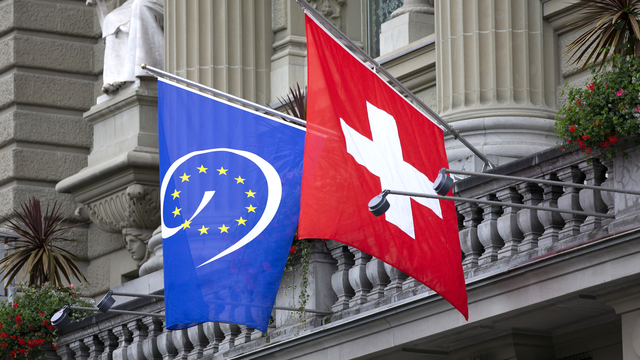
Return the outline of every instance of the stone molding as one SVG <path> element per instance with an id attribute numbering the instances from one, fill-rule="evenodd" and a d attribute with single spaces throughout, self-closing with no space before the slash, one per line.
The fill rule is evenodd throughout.
<path id="1" fill-rule="evenodd" d="M 82 214 L 85 210 L 87 215 L 101 230 L 113 233 L 120 233 L 125 228 L 155 229 L 159 226 L 160 214 L 159 187 L 148 186 L 137 184 L 133 184 L 122 190 L 105 197 L 98 200 L 89 202 L 84 204 L 84 210 L 80 210 Z"/>
<path id="2" fill-rule="evenodd" d="M 391 15 L 392 19 L 407 13 L 419 13 L 433 15 L 435 14 L 434 7 L 434 0 L 405 0 L 403 6 L 394 11 Z"/>

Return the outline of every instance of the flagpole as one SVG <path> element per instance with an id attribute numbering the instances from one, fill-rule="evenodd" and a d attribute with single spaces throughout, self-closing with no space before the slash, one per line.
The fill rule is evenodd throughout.
<path id="1" fill-rule="evenodd" d="M 484 162 L 483 171 L 487 167 L 491 169 L 497 167 L 489 159 L 470 143 L 455 129 L 424 103 L 398 80 L 382 67 L 375 60 L 359 47 L 355 44 L 343 33 L 308 3 L 304 0 L 296 0 L 301 6 L 317 20 L 348 44 L 379 71 L 385 75 L 391 82 L 399 88 L 423 110 L 427 113 L 449 132 L 455 140 L 458 140 Z"/>
<path id="2" fill-rule="evenodd" d="M 141 64 L 141 68 L 154 76 L 169 79 L 192 86 L 204 92 L 219 96 L 229 100 L 237 102 L 254 108 L 272 115 L 283 118 L 296 124 L 306 127 L 306 121 L 297 118 L 262 105 L 250 101 L 224 92 L 198 83 L 185 78 L 180 77 L 145 64 Z"/>

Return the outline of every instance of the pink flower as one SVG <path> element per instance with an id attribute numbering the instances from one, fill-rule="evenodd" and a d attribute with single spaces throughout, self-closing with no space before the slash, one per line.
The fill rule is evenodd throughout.
<path id="1" fill-rule="evenodd" d="M 635 111 L 640 111 L 640 107 L 636 107 L 638 108 L 635 108 Z"/>
<path id="2" fill-rule="evenodd" d="M 623 95 L 624 94 L 624 90 L 622 89 L 618 90 L 620 91 L 615 92 L 615 95 L 618 96 L 618 97 Z"/>

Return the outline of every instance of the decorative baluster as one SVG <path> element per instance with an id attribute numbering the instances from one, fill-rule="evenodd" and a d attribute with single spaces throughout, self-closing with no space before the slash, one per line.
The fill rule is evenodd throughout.
<path id="1" fill-rule="evenodd" d="M 415 288 L 422 285 L 421 283 L 414 278 L 412 277 L 408 277 L 402 284 L 402 290 L 406 290 Z"/>
<path id="2" fill-rule="evenodd" d="M 209 322 L 203 324 L 204 330 L 209 342 L 207 346 L 203 351 L 203 356 L 209 358 L 214 354 L 218 352 L 220 343 L 225 339 L 224 334 L 221 329 L 219 323 Z"/>
<path id="3" fill-rule="evenodd" d="M 384 267 L 385 263 L 382 261 L 374 257 L 366 264 L 366 273 L 367 277 L 372 285 L 372 288 L 369 292 L 367 296 L 368 301 L 376 300 L 384 297 L 385 293 L 385 287 L 389 284 L 390 280 L 388 276 Z"/>
<path id="4" fill-rule="evenodd" d="M 350 307 L 352 307 L 363 304 L 367 302 L 367 295 L 372 288 L 372 286 L 366 275 L 366 264 L 371 259 L 371 255 L 365 253 L 355 248 L 349 247 L 349 249 L 354 255 L 354 264 L 349 271 L 349 281 L 355 292 L 355 294 L 349 302 Z"/>
<path id="5" fill-rule="evenodd" d="M 204 349 L 208 344 L 209 342 L 207 338 L 202 324 L 186 329 L 193 348 L 188 357 L 189 360 L 194 360 L 202 358 Z"/>
<path id="6" fill-rule="evenodd" d="M 57 347 L 56 352 L 61 359 L 62 360 L 75 360 L 74 351 L 70 348 L 69 344 L 60 344 L 59 342 Z"/>
<path id="7" fill-rule="evenodd" d="M 173 342 L 173 334 L 172 336 L 173 331 L 168 330 L 164 326 L 163 332 L 159 335 L 157 339 L 157 343 L 158 349 L 161 355 L 163 360 L 173 360 L 177 354 L 177 350 Z"/>
<path id="8" fill-rule="evenodd" d="M 384 290 L 384 295 L 389 295 L 397 293 L 402 291 L 403 286 L 403 282 L 407 279 L 408 275 L 394 267 L 390 265 L 385 263 L 384 268 L 387 274 L 390 279 L 390 282 Z"/>
<path id="9" fill-rule="evenodd" d="M 615 187 L 614 180 L 614 168 L 613 159 L 609 159 L 604 162 L 604 164 L 607 169 L 607 175 L 606 180 L 600 185 L 603 187 L 611 188 Z M 601 191 L 601 196 L 603 201 L 607 206 L 608 209 L 607 212 L 608 215 L 615 215 L 615 193 L 607 191 Z M 611 218 L 606 218 L 601 220 L 601 225 L 605 226 L 612 222 L 615 219 Z"/>
<path id="10" fill-rule="evenodd" d="M 44 348 L 46 355 L 46 359 L 49 360 L 62 360 L 58 355 L 53 347 L 51 343 L 47 342 L 46 344 L 45 342 Z"/>
<path id="11" fill-rule="evenodd" d="M 464 252 L 465 258 L 462 264 L 465 270 L 476 267 L 478 264 L 478 260 L 484 249 L 477 236 L 477 227 L 481 222 L 482 217 L 480 212 L 480 208 L 475 204 L 471 203 L 463 203 L 461 204 L 456 204 L 458 211 L 462 214 L 464 218 L 463 222 L 464 226 L 463 230 L 459 231 L 459 235 L 462 251 Z"/>
<path id="12" fill-rule="evenodd" d="M 100 340 L 97 335 L 93 335 L 83 339 L 85 345 L 88 347 L 89 351 L 88 360 L 99 360 L 101 355 L 104 350 L 103 344 Z"/>
<path id="13" fill-rule="evenodd" d="M 112 360 L 113 351 L 117 348 L 118 344 L 118 339 L 110 329 L 99 332 L 98 336 L 101 341 L 103 345 L 103 352 L 99 355 L 99 360 Z"/>
<path id="14" fill-rule="evenodd" d="M 540 222 L 537 215 L 537 210 L 529 209 L 521 209 L 518 213 L 518 224 L 524 235 L 524 239 L 520 244 L 518 248 L 519 251 L 524 251 L 536 248 L 538 244 L 538 239 L 544 230 L 543 226 Z M 523 203 L 526 205 L 530 205 L 537 206 L 542 200 L 542 189 L 535 184 L 529 183 L 522 183 L 517 186 L 517 190 L 523 197 Z"/>
<path id="15" fill-rule="evenodd" d="M 496 261 L 498 258 L 498 253 L 504 245 L 504 240 L 499 236 L 497 225 L 497 220 L 502 213 L 502 206 L 480 205 L 483 211 L 483 220 L 477 227 L 477 233 L 478 239 L 484 248 L 484 253 L 478 258 L 478 265 L 484 265 Z M 490 194 L 483 197 L 483 200 L 492 201 L 497 201 L 496 195 Z"/>
<path id="16" fill-rule="evenodd" d="M 172 336 L 173 344 L 177 351 L 177 353 L 174 359 L 179 360 L 187 360 L 189 354 L 193 348 L 193 347 L 189 339 L 187 329 L 183 330 L 176 330 L 171 332 Z"/>
<path id="17" fill-rule="evenodd" d="M 156 317 L 149 316 L 143 318 L 142 321 L 147 328 L 147 338 L 143 342 L 143 348 L 144 354 L 147 360 L 158 360 L 162 359 L 162 355 L 158 348 L 158 337 L 162 332 L 163 328 L 162 324 L 162 320 Z"/>
<path id="18" fill-rule="evenodd" d="M 131 344 L 127 347 L 127 356 L 129 360 L 144 360 L 145 358 L 143 342 L 147 335 L 147 330 L 141 320 L 135 320 L 128 323 L 127 326 L 131 332 L 132 336 L 132 340 Z"/>
<path id="19" fill-rule="evenodd" d="M 126 325 L 119 325 L 112 330 L 114 334 L 118 339 L 118 347 L 113 351 L 112 356 L 112 360 L 136 360 L 134 359 L 129 359 L 127 349 L 132 341 L 131 332 Z"/>
<path id="20" fill-rule="evenodd" d="M 570 185 L 574 183 L 581 184 L 584 182 L 585 176 L 577 166 L 571 166 L 560 170 L 557 174 L 561 181 L 562 181 L 568 184 L 564 188 L 564 194 L 559 198 L 557 202 L 560 209 L 583 211 L 580 202 L 579 189 Z M 565 213 L 560 213 L 565 222 L 563 229 L 559 233 L 559 239 L 561 240 L 580 234 L 580 227 L 587 216 L 581 215 L 577 215 Z"/>
<path id="21" fill-rule="evenodd" d="M 74 352 L 75 356 L 74 355 L 75 360 L 88 360 L 89 356 L 89 349 L 86 345 L 83 340 L 78 340 L 69 344 L 70 349 Z"/>
<path id="22" fill-rule="evenodd" d="M 260 331 L 256 329 L 254 329 L 254 330 L 251 334 L 251 340 L 256 340 L 262 338 L 264 334 Z"/>
<path id="23" fill-rule="evenodd" d="M 234 342 L 234 346 L 235 346 L 246 343 L 251 341 L 251 336 L 255 329 L 252 328 L 244 325 L 239 325 L 240 331 Z"/>
<path id="24" fill-rule="evenodd" d="M 508 205 L 509 204 L 521 204 L 522 196 L 517 192 L 515 188 L 507 188 L 497 192 L 497 198 L 506 205 L 503 208 L 503 214 L 497 220 L 497 228 L 499 233 L 505 244 L 502 249 L 498 251 L 498 259 L 510 257 L 517 254 L 519 245 L 523 239 L 523 234 L 518 224 L 517 217 L 518 209 Z"/>
<path id="25" fill-rule="evenodd" d="M 338 298 L 336 302 L 332 307 L 332 311 L 336 312 L 348 309 L 349 305 L 349 301 L 355 294 L 355 293 L 349 282 L 349 270 L 354 264 L 354 255 L 349 251 L 347 246 L 339 246 L 331 250 L 331 254 L 337 262 L 337 271 L 332 275 L 331 280 L 332 287 Z"/>
<path id="26" fill-rule="evenodd" d="M 579 194 L 580 200 L 580 204 L 586 212 L 606 213 L 608 208 L 602 199 L 600 190 L 585 189 L 581 189 Z M 605 167 L 596 159 L 591 159 L 591 164 L 587 164 L 587 162 L 580 162 L 579 167 L 585 174 L 585 183 L 588 185 L 600 186 L 605 179 Z M 588 232 L 601 227 L 601 222 L 602 218 L 598 218 L 593 216 L 588 216 L 580 226 L 580 232 L 583 233 Z"/>
<path id="27" fill-rule="evenodd" d="M 235 340 L 237 336 L 240 332 L 239 326 L 235 324 L 223 323 L 219 323 L 221 329 L 224 335 L 224 339 L 219 345 L 219 352 L 223 352 L 233 348 L 235 344 Z"/>
<path id="28" fill-rule="evenodd" d="M 538 240 L 538 246 L 542 247 L 550 245 L 557 242 L 559 239 L 559 232 L 563 229 L 564 221 L 560 213 L 548 211 L 538 211 L 538 217 L 545 230 Z M 557 202 L 563 193 L 563 188 L 560 186 L 546 185 L 542 185 L 543 191 L 543 200 L 539 205 L 543 207 L 558 208 L 558 203 Z M 544 175 L 543 179 L 558 181 L 556 174 L 552 173 Z"/>

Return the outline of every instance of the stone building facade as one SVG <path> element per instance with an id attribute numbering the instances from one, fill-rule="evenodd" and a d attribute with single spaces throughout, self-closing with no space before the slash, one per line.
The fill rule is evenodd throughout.
<path id="1" fill-rule="evenodd" d="M 355 359 L 640 359 L 640 249 L 637 220 L 640 203 L 636 197 L 571 187 L 574 182 L 638 190 L 640 149 L 629 149 L 630 158 L 587 162 L 578 154 L 557 152 L 553 126 L 563 83 L 582 85 L 588 76 L 568 62 L 563 50 L 576 35 L 570 24 L 579 15 L 575 0 L 315 0 L 309 2 L 425 102 L 499 166 L 498 173 L 565 181 L 564 187 L 471 178 L 456 183 L 460 196 L 503 201 L 503 206 L 456 204 L 471 317 L 468 323 L 441 298 L 403 273 L 360 251 L 333 241 L 311 241 L 310 297 L 305 307 L 323 312 L 294 316 L 291 311 L 274 310 L 274 323 L 267 333 L 234 324 L 209 323 L 180 331 L 167 331 L 156 317 L 95 315 L 66 328 L 52 357 L 65 360 L 106 359 Z M 140 76 L 133 85 L 107 95 L 100 94 L 104 48 L 96 9 L 79 0 L 0 0 L 0 214 L 6 215 L 33 195 L 62 204 L 66 217 L 83 224 L 72 235 L 79 240 L 73 247 L 90 282 L 89 294 L 99 299 L 108 289 L 138 293 L 163 293 L 162 242 L 159 234 L 157 92 L 154 77 Z M 306 82 L 306 47 L 303 12 L 295 0 L 164 0 L 165 71 L 258 103 L 278 107 L 289 87 Z M 484 164 L 450 136 L 444 136 L 451 167 L 479 171 Z M 598 212 L 612 216 L 606 219 L 569 215 L 545 216 L 543 212 L 515 209 L 511 202 Z M 162 313 L 163 301 L 116 297 L 123 308 Z M 299 277 L 285 275 L 276 306 L 297 306 L 296 290 L 285 292 L 286 286 L 299 284 Z M 106 1 L 111 10 L 125 1 Z"/>

